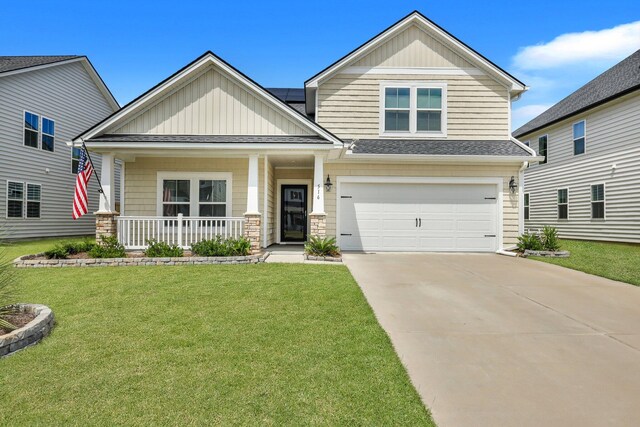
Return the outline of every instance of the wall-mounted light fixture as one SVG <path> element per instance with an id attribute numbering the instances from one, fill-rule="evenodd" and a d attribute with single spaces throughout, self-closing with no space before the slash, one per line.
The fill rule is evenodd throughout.
<path id="1" fill-rule="evenodd" d="M 516 193 L 518 186 L 518 185 L 515 180 L 514 176 L 511 176 L 509 183 L 509 188 L 511 193 Z"/>
<path id="2" fill-rule="evenodd" d="M 330 192 L 333 184 L 332 183 L 328 174 L 325 182 L 326 183 L 324 183 L 326 191 L 329 192 Z"/>

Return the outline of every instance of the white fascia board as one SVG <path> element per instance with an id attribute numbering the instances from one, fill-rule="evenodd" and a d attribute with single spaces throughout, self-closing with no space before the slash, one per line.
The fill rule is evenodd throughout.
<path id="1" fill-rule="evenodd" d="M 521 164 L 522 162 L 542 159 L 542 157 L 518 156 L 501 156 L 479 155 L 475 156 L 455 155 L 415 155 L 393 154 L 355 154 L 348 150 L 343 159 L 350 160 L 377 161 L 384 162 L 424 162 L 463 163 L 508 163 Z"/>
<path id="2" fill-rule="evenodd" d="M 233 150 L 253 151 L 262 150 L 280 150 L 284 151 L 289 150 L 332 150 L 337 148 L 332 144 L 289 144 L 285 143 L 281 144 L 273 143 L 170 143 L 164 142 L 156 144 L 133 142 L 121 142 L 117 143 L 101 142 L 90 142 L 85 142 L 87 148 L 94 150 L 109 151 L 120 149 L 163 150 L 184 150 L 188 151 L 193 150 L 222 150 L 226 149 Z M 82 147 L 82 141 L 73 141 L 68 143 L 75 147 Z"/>

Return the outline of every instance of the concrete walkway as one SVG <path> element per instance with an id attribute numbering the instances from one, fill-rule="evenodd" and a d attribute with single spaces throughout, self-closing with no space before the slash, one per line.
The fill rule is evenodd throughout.
<path id="1" fill-rule="evenodd" d="M 416 254 L 345 254 L 344 259 L 392 341 L 412 380 L 439 426 L 639 426 L 640 419 L 640 288 L 536 261 L 494 255 Z"/>

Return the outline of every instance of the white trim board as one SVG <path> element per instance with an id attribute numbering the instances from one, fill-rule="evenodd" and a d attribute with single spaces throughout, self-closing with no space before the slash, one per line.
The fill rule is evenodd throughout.
<path id="1" fill-rule="evenodd" d="M 281 240 L 281 195 L 282 185 L 307 185 L 307 212 L 310 213 L 312 209 L 311 199 L 313 195 L 312 189 L 313 183 L 311 179 L 305 179 L 290 178 L 286 179 L 276 179 L 276 210 L 275 214 L 276 218 L 276 226 L 277 230 L 275 242 L 277 244 L 293 244 L 295 243 L 283 242 Z M 310 215 L 307 213 L 307 229 L 309 232 L 310 226 Z M 295 244 L 300 244 L 296 241 Z"/>
<path id="2" fill-rule="evenodd" d="M 492 184 L 496 185 L 497 223 L 497 246 L 496 251 L 501 251 L 504 247 L 503 225 L 504 207 L 504 179 L 501 177 L 417 177 L 373 176 L 336 176 L 336 209 L 335 213 L 336 229 L 336 242 L 340 247 L 340 198 L 342 191 L 342 184 L 347 183 L 388 183 L 411 184 L 450 184 L 473 185 Z"/>

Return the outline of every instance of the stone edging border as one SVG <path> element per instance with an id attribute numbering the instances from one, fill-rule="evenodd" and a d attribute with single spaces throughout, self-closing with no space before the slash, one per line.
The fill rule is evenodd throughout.
<path id="1" fill-rule="evenodd" d="M 565 258 L 570 256 L 570 252 L 566 251 L 543 251 L 525 250 L 524 255 L 525 257 L 530 256 L 548 257 L 553 258 Z"/>
<path id="2" fill-rule="evenodd" d="M 26 325 L 9 333 L 0 337 L 0 357 L 7 356 L 27 347 L 36 344 L 49 334 L 54 325 L 55 319 L 52 311 L 48 306 L 37 304 L 15 304 L 22 310 L 29 311 L 37 315 L 34 319 Z"/>
<path id="3" fill-rule="evenodd" d="M 82 259 L 54 259 L 40 260 L 34 259 L 44 254 L 26 255 L 18 258 L 13 261 L 14 266 L 18 268 L 34 268 L 89 267 L 120 266 L 174 265 L 193 265 L 216 264 L 256 264 L 265 261 L 269 255 L 269 251 L 259 255 L 240 256 L 232 257 L 164 257 L 154 258 L 150 257 L 122 258 Z"/>
<path id="4" fill-rule="evenodd" d="M 342 262 L 342 258 L 340 257 L 329 257 L 317 256 L 306 254 L 304 254 L 304 259 L 306 260 L 315 261 L 336 262 Z"/>

